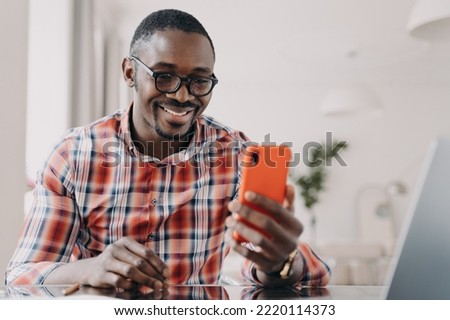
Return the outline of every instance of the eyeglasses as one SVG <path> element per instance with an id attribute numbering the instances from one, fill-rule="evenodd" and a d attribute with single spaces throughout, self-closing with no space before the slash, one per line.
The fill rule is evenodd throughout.
<path id="1" fill-rule="evenodd" d="M 154 72 L 145 64 L 135 56 L 132 56 L 129 58 L 135 61 L 144 68 L 147 73 L 154 78 L 156 88 L 159 92 L 164 93 L 173 93 L 179 90 L 183 82 L 188 82 L 188 92 L 192 95 L 196 97 L 200 97 L 208 95 L 212 90 L 218 81 L 214 74 L 210 77 L 182 77 L 176 74 L 163 72 L 160 73 Z"/>

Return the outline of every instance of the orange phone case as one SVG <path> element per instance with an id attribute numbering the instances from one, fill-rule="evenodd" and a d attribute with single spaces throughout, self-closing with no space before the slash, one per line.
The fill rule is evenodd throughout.
<path id="1" fill-rule="evenodd" d="M 286 182 L 288 173 L 289 163 L 291 160 L 291 151 L 289 147 L 285 145 L 266 145 L 260 146 L 251 146 L 246 149 L 242 163 L 242 178 L 239 193 L 239 200 L 242 204 L 262 213 L 270 216 L 270 213 L 259 207 L 245 200 L 244 195 L 246 191 L 253 191 L 276 201 L 281 204 L 285 198 L 286 188 Z M 270 238 L 268 234 L 261 229 L 237 215 L 237 219 L 242 221 L 247 225 L 257 230 L 266 236 Z M 234 232 L 234 239 L 240 242 L 249 242 L 236 232 Z"/>

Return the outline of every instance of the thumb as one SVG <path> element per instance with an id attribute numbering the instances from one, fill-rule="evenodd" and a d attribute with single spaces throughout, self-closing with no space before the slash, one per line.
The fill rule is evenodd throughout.
<path id="1" fill-rule="evenodd" d="M 290 211 L 293 212 L 293 208 L 295 196 L 295 189 L 293 185 L 289 184 L 286 187 L 286 194 L 285 199 L 283 205 L 286 208 Z"/>

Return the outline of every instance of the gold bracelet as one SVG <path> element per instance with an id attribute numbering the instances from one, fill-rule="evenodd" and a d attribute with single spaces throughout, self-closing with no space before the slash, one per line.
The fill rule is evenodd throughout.
<path id="1" fill-rule="evenodd" d="M 298 249 L 296 249 L 290 253 L 282 268 L 279 272 L 275 272 L 265 273 L 268 275 L 273 277 L 277 277 L 283 279 L 288 279 L 292 272 L 292 268 L 295 258 L 298 253 Z"/>
<path id="2" fill-rule="evenodd" d="M 283 266 L 283 267 L 279 273 L 279 277 L 282 279 L 287 279 L 291 274 L 293 263 L 298 252 L 298 250 L 296 249 L 290 253 L 288 258 Z"/>

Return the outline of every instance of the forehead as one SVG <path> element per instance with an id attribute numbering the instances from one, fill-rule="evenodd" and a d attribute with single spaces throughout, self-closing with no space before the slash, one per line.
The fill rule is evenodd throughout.
<path id="1" fill-rule="evenodd" d="M 212 48 L 208 39 L 204 36 L 198 33 L 186 32 L 178 30 L 167 30 L 165 31 L 156 31 L 150 38 L 150 40 L 142 45 L 139 51 L 140 57 L 150 66 L 157 64 L 167 64 L 173 65 L 178 69 L 190 69 L 186 71 L 198 68 L 206 68 L 212 71 L 214 64 L 214 57 Z"/>

